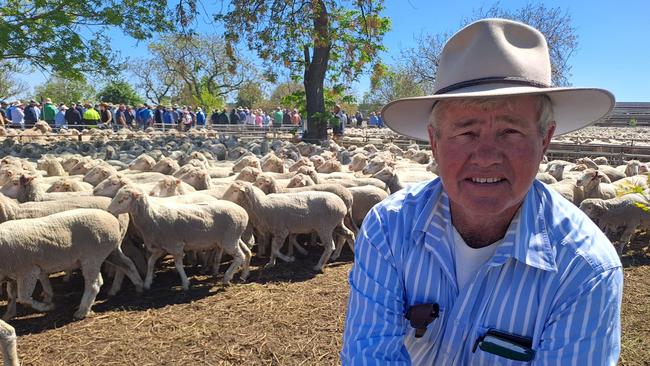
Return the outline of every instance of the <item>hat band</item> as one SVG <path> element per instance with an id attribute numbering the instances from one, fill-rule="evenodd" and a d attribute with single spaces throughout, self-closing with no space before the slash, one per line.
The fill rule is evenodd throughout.
<path id="1" fill-rule="evenodd" d="M 463 88 L 480 85 L 486 84 L 501 83 L 518 85 L 525 86 L 530 86 L 540 88 L 550 88 L 550 85 L 534 80 L 517 77 L 485 77 L 487 78 L 474 79 L 461 82 L 450 85 L 446 87 L 442 88 L 434 93 L 436 95 L 441 94 L 445 94 L 452 91 Z"/>

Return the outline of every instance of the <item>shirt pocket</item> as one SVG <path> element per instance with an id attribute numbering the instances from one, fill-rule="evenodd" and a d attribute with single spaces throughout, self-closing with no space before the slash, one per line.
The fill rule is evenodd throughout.
<path id="1" fill-rule="evenodd" d="M 488 332 L 489 328 L 484 327 L 480 327 L 477 333 L 472 341 L 472 347 L 476 342 L 476 347 L 474 351 L 470 352 L 468 365 L 502 365 L 517 366 L 530 365 L 531 362 L 520 361 L 514 360 L 484 351 L 479 347 L 477 342 L 478 338 L 484 336 Z"/>

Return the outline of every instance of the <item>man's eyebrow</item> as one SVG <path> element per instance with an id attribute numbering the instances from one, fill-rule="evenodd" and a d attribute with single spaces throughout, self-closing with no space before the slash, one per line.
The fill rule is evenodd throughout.
<path id="1" fill-rule="evenodd" d="M 470 127 L 479 123 L 479 120 L 475 118 L 469 118 L 465 119 L 462 119 L 453 123 L 453 127 L 456 128 L 460 129 Z"/>

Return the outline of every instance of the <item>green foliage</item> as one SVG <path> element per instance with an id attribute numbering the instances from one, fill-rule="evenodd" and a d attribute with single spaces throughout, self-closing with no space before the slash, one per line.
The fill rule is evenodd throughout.
<path id="1" fill-rule="evenodd" d="M 636 127 L 637 125 L 637 119 L 635 118 L 631 118 L 629 122 L 629 126 L 632 127 Z"/>
<path id="2" fill-rule="evenodd" d="M 97 94 L 98 99 L 103 102 L 110 102 L 116 104 L 122 103 L 128 105 L 137 105 L 143 103 L 142 99 L 133 88 L 130 84 L 124 81 L 119 81 L 119 80 L 107 84 Z"/>
<path id="3" fill-rule="evenodd" d="M 339 121 L 332 112 L 337 104 L 349 113 L 352 109 L 351 107 L 355 100 L 354 96 L 346 94 L 346 90 L 341 85 L 337 85 L 331 88 L 326 88 L 324 91 L 325 111 L 312 113 L 312 118 L 326 122 L 333 126 L 338 125 Z M 307 112 L 306 103 L 306 95 L 303 89 L 284 96 L 281 101 L 281 106 L 292 108 L 297 108 L 301 116 L 305 116 Z"/>
<path id="4" fill-rule="evenodd" d="M 5 61 L 0 61 L 0 99 L 7 99 L 12 98 L 20 94 L 24 93 L 28 90 L 28 86 L 17 78 L 17 74 L 22 71 L 20 67 L 14 63 Z"/>
<path id="5" fill-rule="evenodd" d="M 236 101 L 236 105 L 239 106 L 251 108 L 257 108 L 264 99 L 264 94 L 261 88 L 259 83 L 255 81 L 251 81 L 246 83 L 239 89 Z"/>
<path id="6" fill-rule="evenodd" d="M 95 92 L 92 86 L 87 83 L 85 79 L 67 79 L 59 75 L 54 75 L 47 81 L 44 84 L 36 86 L 34 91 L 35 97 L 38 100 L 46 98 L 50 98 L 55 104 L 62 103 L 68 103 L 93 99 Z"/>
<path id="7" fill-rule="evenodd" d="M 174 23 L 171 18 L 172 12 L 167 6 L 167 0 L 118 1 L 114 0 L 76 0 L 34 1 L 8 0 L 0 3 L 0 46 L 2 60 L 15 60 L 28 63 L 41 69 L 54 72 L 67 79 L 81 79 L 86 72 L 114 73 L 119 69 L 118 54 L 112 50 L 107 33 L 109 28 L 118 28 L 124 33 L 138 40 L 150 39 L 155 33 L 173 29 Z"/>
<path id="8" fill-rule="evenodd" d="M 408 69 L 395 67 L 385 72 L 383 77 L 379 79 L 364 98 L 366 104 L 382 105 L 396 99 L 410 97 L 426 95 L 426 93 L 416 76 L 411 73 Z"/>

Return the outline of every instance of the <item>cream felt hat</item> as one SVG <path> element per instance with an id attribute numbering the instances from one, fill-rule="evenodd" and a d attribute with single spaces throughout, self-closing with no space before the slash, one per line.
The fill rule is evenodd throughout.
<path id="1" fill-rule="evenodd" d="M 445 45 L 440 56 L 433 95 L 400 99 L 388 103 L 382 110 L 382 117 L 385 124 L 398 133 L 421 140 L 428 140 L 427 126 L 430 114 L 436 101 L 450 99 L 545 94 L 549 96 L 552 102 L 556 126 L 555 135 L 560 135 L 582 128 L 603 118 L 612 110 L 615 100 L 613 94 L 607 90 L 595 88 L 551 87 L 551 63 L 547 44 L 544 35 L 536 29 L 522 23 L 504 19 L 483 19 L 468 25 L 452 36 Z"/>

